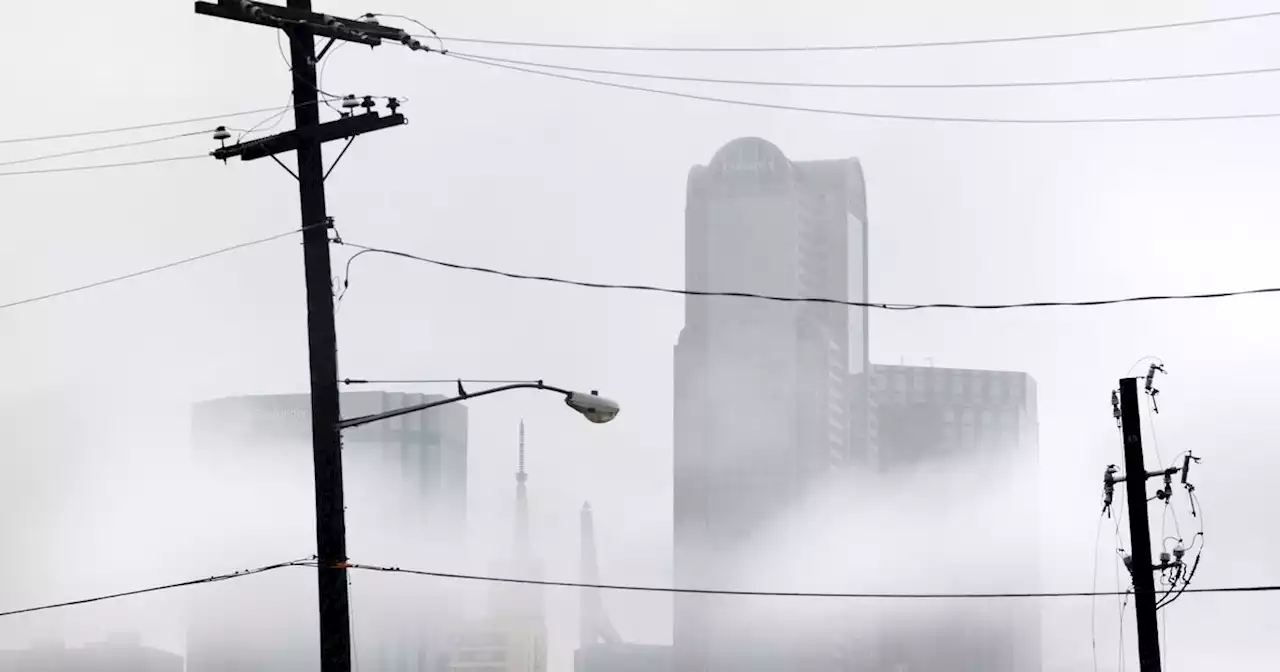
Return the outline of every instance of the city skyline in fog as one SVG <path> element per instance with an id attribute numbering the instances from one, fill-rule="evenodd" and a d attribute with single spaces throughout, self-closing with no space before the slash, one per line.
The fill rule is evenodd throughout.
<path id="1" fill-rule="evenodd" d="M 393 48 L 332 50 L 320 84 L 327 92 L 400 96 L 409 125 L 358 138 L 326 183 L 331 213 L 344 240 L 467 264 L 598 282 L 683 287 L 687 174 L 737 137 L 764 138 L 797 161 L 858 157 L 868 184 L 867 298 L 885 302 L 1022 302 L 1269 287 L 1278 178 L 1275 120 L 1109 125 L 969 125 L 849 118 L 709 103 L 558 81 Z M 15 572 L 0 587 L 0 609 L 84 597 L 314 554 L 310 510 L 273 512 L 303 531 L 287 558 L 226 528 L 194 530 L 177 500 L 230 495 L 197 469 L 190 448 L 190 405 L 225 396 L 305 393 L 308 381 L 300 246 L 290 237 L 145 277 L 0 311 L 0 437 L 0 525 L 13 531 Z M 576 579 L 580 506 L 593 503 L 602 582 L 673 586 L 673 348 L 685 318 L 681 297 L 525 283 L 370 254 L 345 267 L 351 248 L 334 247 L 334 271 L 350 281 L 336 313 L 341 376 L 368 379 L 540 379 L 572 389 L 598 389 L 624 406 L 614 423 L 592 427 L 550 395 L 520 392 L 467 402 L 467 572 L 491 573 L 510 548 L 515 427 L 527 419 L 530 523 L 547 579 Z M 1112 590 L 1118 581 L 1113 521 L 1099 520 L 1102 468 L 1122 460 L 1108 394 L 1141 356 L 1165 361 L 1159 416 L 1149 416 L 1150 465 L 1191 449 L 1204 458 L 1196 487 L 1210 525 L 1200 587 L 1274 583 L 1274 542 L 1251 523 L 1276 516 L 1264 476 L 1280 466 L 1263 421 L 1276 374 L 1272 298 L 1261 296 L 1208 301 L 1006 311 L 870 311 L 869 362 L 1030 373 L 1038 388 L 1044 590 Z M 41 104 L 10 106 L 5 137 L 53 134 L 285 105 L 289 76 L 271 31 L 193 15 L 189 4 L 149 1 L 127 14 L 104 3 L 75 3 L 75 21 L 36 2 L 13 8 L 12 25 L 59 26 L 58 40 L 19 30 L 1 46 L 12 89 Z M 527 6 L 495 1 L 427 8 L 402 0 L 364 8 L 316 0 L 318 11 L 403 13 L 452 36 L 574 43 L 740 45 L 889 43 L 1067 32 L 1270 10 L 1261 0 L 1233 0 L 1229 8 L 1193 2 L 949 3 L 678 3 L 609 6 L 566 0 Z M 155 166 L 0 178 L 12 224 L 0 255 L 0 303 L 63 289 L 298 227 L 296 182 L 271 161 L 217 163 L 212 159 Z M 456 42 L 454 51 L 602 69 L 761 80 L 955 82 L 1106 78 L 1267 67 L 1274 20 L 1143 33 L 942 49 L 766 54 L 535 52 Z M 934 580 L 1000 588 L 1009 573 L 984 560 L 981 543 L 958 533 L 927 544 L 901 532 L 912 519 L 995 529 L 1008 513 L 1002 479 L 964 463 L 928 478 L 940 496 L 911 496 L 894 484 L 822 488 L 763 538 L 844 558 L 847 571 L 829 574 L 764 551 L 748 577 L 773 582 L 782 573 L 807 590 L 909 588 Z M 1280 97 L 1262 76 L 1121 85 L 988 90 L 813 90 L 671 83 L 670 89 L 778 104 L 929 116 L 1104 117 L 1266 112 L 1280 109 Z M 1268 669 L 1278 646 L 1268 637 L 1267 595 L 1188 595 L 1166 612 L 1170 668 Z M 75 644 L 135 630 L 148 645 L 182 653 L 187 599 L 219 584 L 7 619 L 0 626 L 0 648 L 19 648 L 55 635 Z M 1116 669 L 1121 619 L 1115 599 L 1045 601 L 1045 672 L 1091 666 L 1094 632 L 1101 669 Z M 670 596 L 607 592 L 604 607 L 629 642 L 671 643 Z M 400 607 L 360 596 L 440 585 L 435 579 L 352 574 L 355 624 L 398 620 Z M 576 590 L 545 590 L 552 671 L 570 669 L 578 635 Z M 68 157 L 50 167 L 204 153 L 218 144 L 204 134 L 98 156 Z M 292 568 L 227 584 L 315 596 L 310 570 Z M 400 550 L 374 562 L 433 570 L 446 563 L 428 549 Z M 0 160 L 89 147 L 89 138 L 46 145 L 0 145 Z M 955 572 L 898 566 L 866 547 L 938 558 Z M 371 520 L 377 492 L 348 493 L 349 520 Z M 378 523 L 354 523 L 350 536 L 395 541 Z M 451 394 L 448 385 L 386 386 L 392 392 Z M 482 587 L 457 584 L 460 605 L 482 604 Z M 244 473 L 239 488 L 270 488 L 269 474 Z M 919 615 L 911 605 L 894 605 L 895 619 Z M 266 114 L 226 122 L 247 129 Z"/>

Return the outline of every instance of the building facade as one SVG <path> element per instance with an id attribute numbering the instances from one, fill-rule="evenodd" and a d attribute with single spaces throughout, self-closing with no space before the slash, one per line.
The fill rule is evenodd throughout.
<path id="1" fill-rule="evenodd" d="M 39 646 L 23 650 L 0 651 L 0 672 L 182 672 L 184 663 L 182 656 L 169 652 L 142 646 L 137 636 L 111 636 L 104 642 L 88 644 L 82 647 L 68 647 L 61 645 Z"/>
<path id="2" fill-rule="evenodd" d="M 1035 458 L 1038 454 L 1038 417 L 1036 384 L 1028 373 L 876 364 L 871 367 L 866 386 L 868 401 L 868 432 L 862 442 L 860 461 L 878 471 L 891 472 L 927 465 L 941 459 L 1009 456 Z"/>
<path id="3" fill-rule="evenodd" d="M 1000 534 L 985 534 L 972 550 L 1001 563 L 1001 590 L 1039 590 L 1039 436 L 1036 382 L 1027 373 L 876 364 L 854 387 L 865 387 L 869 395 L 868 432 L 851 440 L 863 445 L 858 461 L 873 473 L 898 477 L 899 487 L 913 488 L 911 474 L 949 473 L 968 465 L 967 478 L 979 477 L 967 490 L 968 496 L 989 498 L 1000 518 Z M 987 672 L 1034 672 L 1041 669 L 1042 645 L 1040 602 L 1032 600 L 1002 602 L 946 605 L 897 629 L 887 626 L 857 638 L 868 645 L 855 653 L 869 672 L 907 672 L 977 668 Z M 926 529 L 931 521 L 920 521 L 921 533 L 942 539 L 947 531 Z M 939 496 L 935 491 L 921 491 L 920 498 Z"/>
<path id="4" fill-rule="evenodd" d="M 574 665 L 574 672 L 669 672 L 672 668 L 672 647 L 665 645 L 653 645 L 629 643 L 600 643 L 582 647 L 575 652 Z"/>
<path id="5" fill-rule="evenodd" d="M 262 564 L 263 557 L 292 559 L 314 553 L 314 496 L 309 395 L 269 395 L 225 398 L 197 404 L 193 411 L 194 462 L 204 481 L 218 484 L 216 489 L 196 494 L 198 513 L 192 517 L 208 529 L 205 558 L 219 557 L 218 570 Z M 467 411 L 463 405 L 453 404 L 344 431 L 343 442 L 348 551 L 352 558 L 395 558 L 398 563 L 412 564 L 414 558 L 441 557 L 464 543 L 466 504 Z M 217 591 L 192 592 L 188 618 L 188 672 L 234 672 L 267 669 L 283 672 L 318 669 L 319 659 L 314 575 L 279 573 L 227 584 Z M 449 646 L 443 634 L 457 626 L 456 601 L 447 598 L 449 587 L 419 582 L 393 581 L 394 576 L 353 576 L 354 645 L 362 663 L 377 669 L 399 672 L 440 672 Z M 340 401 L 343 417 L 354 417 L 417 404 L 439 398 L 431 395 L 363 391 L 342 394 Z"/>
<path id="6" fill-rule="evenodd" d="M 683 588 L 727 587 L 755 532 L 796 501 L 818 478 L 849 463 L 856 453 L 849 440 L 857 414 L 849 397 L 849 375 L 867 372 L 867 311 L 831 304 L 688 296 L 685 305 L 685 322 L 675 349 L 674 471 L 675 582 Z M 867 242 L 865 190 L 860 164 L 856 159 L 792 162 L 776 146 L 757 138 L 742 138 L 724 145 L 706 166 L 695 166 L 689 173 L 686 218 L 686 287 L 692 290 L 749 292 L 794 297 L 822 297 L 865 302 Z M 680 672 L 731 670 L 820 671 L 826 663 L 812 660 L 814 648 L 777 631 L 748 645 L 716 615 L 718 609 L 733 609 L 733 603 L 680 594 L 675 601 L 674 664 Z"/>

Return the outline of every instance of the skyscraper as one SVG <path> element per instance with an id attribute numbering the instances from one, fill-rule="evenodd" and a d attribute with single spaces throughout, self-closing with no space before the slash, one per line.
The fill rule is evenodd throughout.
<path id="1" fill-rule="evenodd" d="M 211 546 L 200 550 L 202 558 L 220 558 L 210 569 L 262 564 L 263 558 L 288 559 L 304 556 L 315 545 L 309 396 L 301 394 L 230 397 L 197 404 L 193 410 L 193 443 L 202 480 L 219 484 L 214 491 L 200 494 L 202 512 L 195 517 Z M 348 549 L 352 557 L 392 558 L 410 565 L 415 557 L 439 557 L 462 544 L 466 511 L 467 410 L 463 405 L 453 404 L 344 431 Z M 319 666 L 314 574 L 298 573 L 223 585 L 223 590 L 192 593 L 188 626 L 188 672 L 235 672 L 253 670 L 314 670 Z M 435 672 L 447 648 L 440 634 L 455 625 L 440 587 L 366 575 L 352 578 L 356 653 L 366 665 L 400 672 Z M 344 418 L 370 414 L 430 401 L 434 395 L 375 392 L 343 393 L 340 401 Z"/>
<path id="2" fill-rule="evenodd" d="M 883 475 L 918 473 L 965 464 L 982 469 L 989 477 L 972 488 L 972 494 L 993 499 L 1000 516 L 1000 535 L 987 534 L 969 551 L 1000 562 L 1001 590 L 1039 590 L 1038 419 L 1036 382 L 1026 373 L 876 364 L 867 377 L 872 428 L 858 462 Z M 986 672 L 1034 672 L 1041 669 L 1041 604 L 1035 600 L 980 604 L 959 604 L 934 611 L 929 622 L 914 621 L 907 627 L 879 631 L 869 654 L 874 663 L 863 668 L 871 672 L 892 672 L 899 669 L 980 669 Z M 930 530 L 931 521 L 920 520 L 916 532 L 939 539 L 941 530 Z M 930 646 L 919 646 L 920 639 L 927 636 Z M 991 472 L 1002 466 L 999 479 Z M 899 479 L 910 487 L 912 480 Z M 923 498 L 936 493 L 921 492 Z"/>
<path id="3" fill-rule="evenodd" d="M 851 412 L 849 376 L 865 372 L 867 359 L 866 310 L 827 304 L 691 296 L 686 299 L 685 324 L 674 352 L 675 582 L 685 588 L 722 587 L 748 553 L 752 534 L 798 499 L 819 477 L 851 460 L 850 427 L 858 415 Z M 720 148 L 707 166 L 694 166 L 688 178 L 686 221 L 686 288 L 705 291 L 734 291 L 866 301 L 866 189 L 857 159 L 793 162 L 766 140 L 742 137 Z M 731 632 L 717 616 L 718 601 L 680 594 L 675 607 L 675 666 L 678 671 L 756 670 L 817 672 L 811 648 L 775 632 L 747 647 L 741 632 Z"/>

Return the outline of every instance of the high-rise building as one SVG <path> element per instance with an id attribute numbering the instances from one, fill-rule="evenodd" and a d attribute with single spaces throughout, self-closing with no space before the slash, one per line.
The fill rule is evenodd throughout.
<path id="1" fill-rule="evenodd" d="M 998 457 L 1004 455 L 1035 460 L 1038 454 L 1038 425 L 1036 383 L 1027 373 L 875 364 L 871 368 L 867 386 L 871 423 L 860 460 L 877 471 L 892 472 L 919 467 L 946 458 Z"/>
<path id="2" fill-rule="evenodd" d="M 999 512 L 1000 535 L 986 534 L 968 553 L 982 553 L 1001 564 L 1002 590 L 1037 590 L 1039 577 L 1038 430 L 1036 382 L 1026 373 L 876 364 L 865 379 L 870 399 L 870 429 L 859 460 L 874 473 L 903 475 L 953 470 L 964 464 L 988 472 L 988 477 L 970 489 L 973 497 L 992 497 Z M 1041 668 L 1041 620 L 1038 600 L 956 605 L 932 610 L 929 618 L 914 619 L 907 627 L 881 629 L 867 653 L 874 664 L 861 668 L 874 672 L 943 669 L 980 669 L 986 672 L 1035 672 Z M 917 532 L 941 538 L 941 530 L 929 531 L 930 521 L 921 520 Z M 920 492 L 921 497 L 933 496 L 933 492 Z"/>
<path id="3" fill-rule="evenodd" d="M 308 394 L 229 397 L 197 404 L 193 411 L 194 461 L 204 481 L 219 484 L 208 492 L 192 493 L 199 500 L 194 522 L 203 528 L 206 547 L 197 551 L 211 572 L 301 557 L 315 552 L 314 497 Z M 463 545 L 466 512 L 467 410 L 462 404 L 452 404 L 344 431 L 343 441 L 348 553 L 353 558 L 384 558 L 411 565 L 415 558 L 440 557 Z M 314 573 L 264 575 L 190 594 L 188 625 L 188 672 L 300 671 L 318 669 L 318 629 Z M 449 647 L 440 634 L 454 628 L 460 615 L 450 611 L 456 603 L 443 593 L 452 588 L 423 582 L 388 581 L 389 576 L 353 575 L 352 604 L 356 654 L 365 666 L 399 672 L 438 672 Z M 432 395 L 361 391 L 342 394 L 340 402 L 343 417 L 354 417 L 418 404 L 440 398 Z"/>
<path id="4" fill-rule="evenodd" d="M 674 500 L 676 585 L 688 588 L 726 587 L 749 548 L 754 533 L 798 499 L 819 477 L 851 460 L 850 427 L 861 416 L 851 412 L 849 374 L 865 373 L 867 357 L 866 310 L 813 302 L 781 302 L 690 296 L 686 298 L 685 323 L 675 349 Z M 866 301 L 867 245 L 865 187 L 857 159 L 793 162 L 767 140 L 742 137 L 720 148 L 707 166 L 694 166 L 688 177 L 686 221 L 686 287 L 693 290 L 754 292 L 773 295 Z M 755 670 L 820 672 L 826 664 L 823 651 L 775 630 L 750 642 L 716 613 L 735 605 L 699 596 L 678 595 L 675 600 L 674 659 L 679 672 L 733 670 L 740 672 Z"/>
<path id="5" fill-rule="evenodd" d="M 451 672 L 547 672 L 547 636 L 542 590 L 537 584 L 499 583 L 493 586 L 487 617 L 464 628 L 454 636 L 447 669 Z M 515 533 L 512 554 L 498 575 L 523 580 L 541 580 L 542 572 L 531 543 L 527 486 L 528 476 L 525 470 L 525 427 L 522 419 L 519 428 L 515 507 Z"/>

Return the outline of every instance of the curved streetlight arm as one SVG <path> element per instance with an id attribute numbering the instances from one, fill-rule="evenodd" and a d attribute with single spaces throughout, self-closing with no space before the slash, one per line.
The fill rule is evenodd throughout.
<path id="1" fill-rule="evenodd" d="M 336 424 L 339 430 L 351 428 L 408 414 L 473 398 L 516 389 L 537 389 L 550 391 L 562 394 L 569 398 L 573 393 L 571 391 L 545 384 L 541 381 L 511 384 L 462 395 L 446 399 L 433 401 L 374 414 L 341 420 Z"/>

